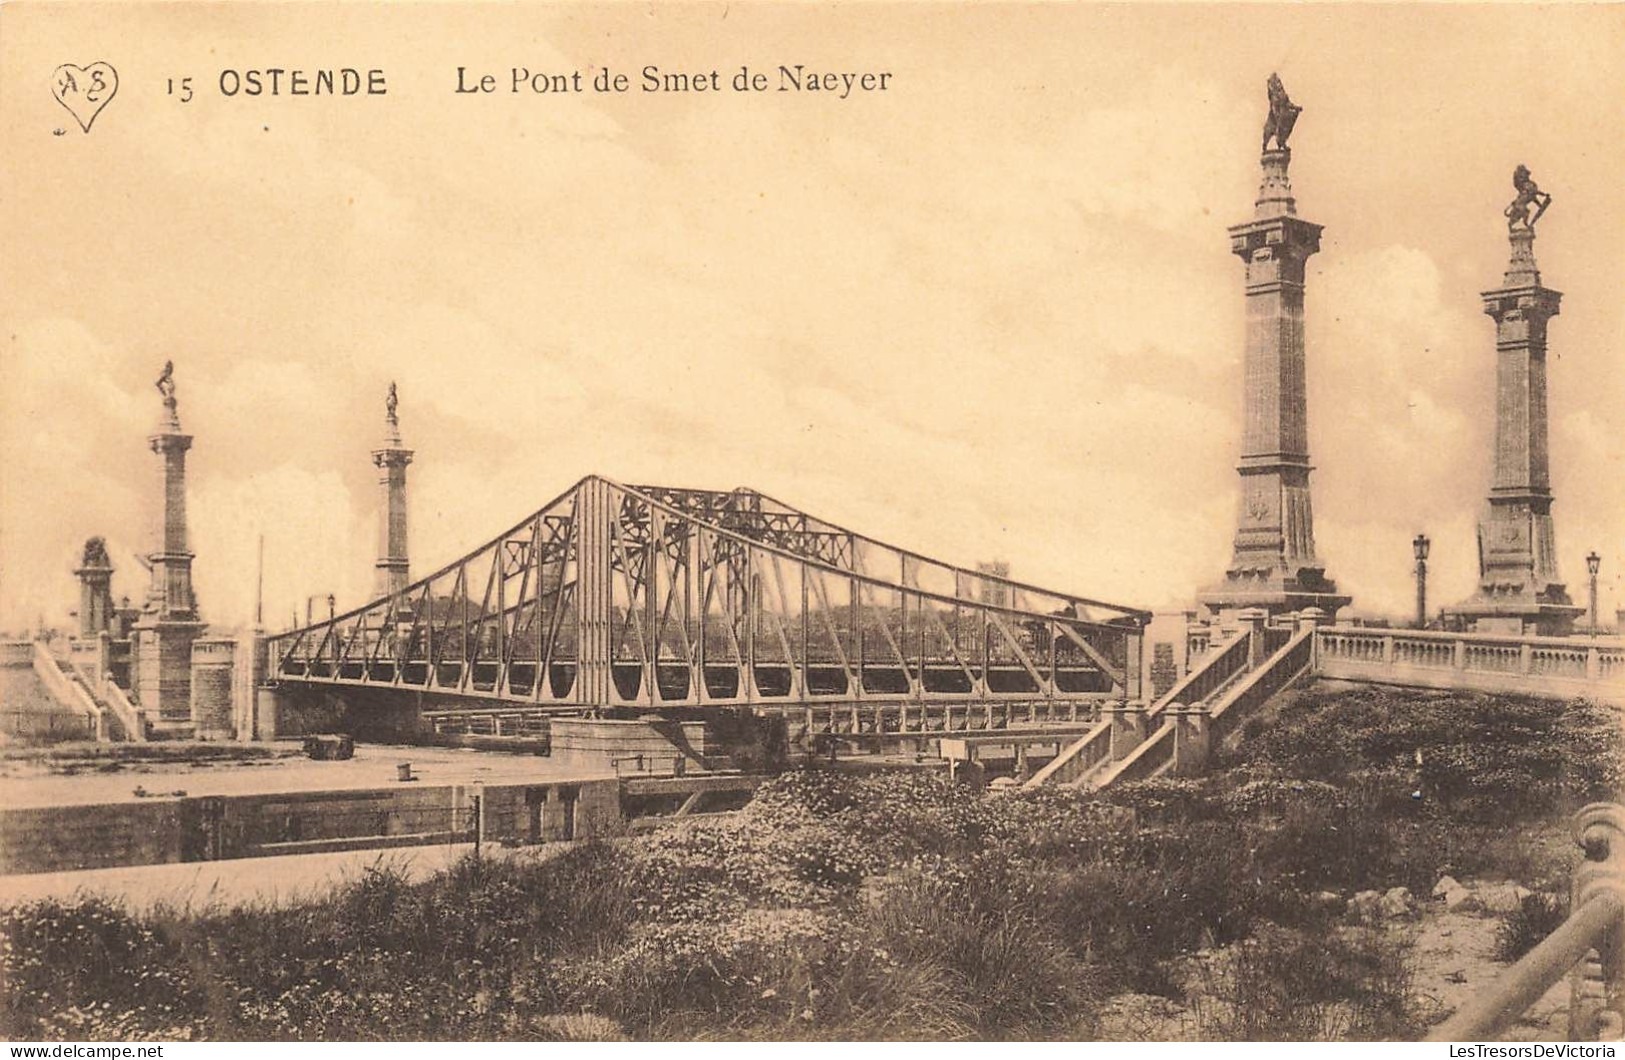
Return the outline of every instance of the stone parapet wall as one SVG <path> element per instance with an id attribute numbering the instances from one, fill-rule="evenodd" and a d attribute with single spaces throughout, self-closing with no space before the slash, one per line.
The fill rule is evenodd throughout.
<path id="1" fill-rule="evenodd" d="M 31 641 L 6 641 L 0 643 L 0 666 L 7 667 L 31 667 L 33 663 L 33 646 Z"/>

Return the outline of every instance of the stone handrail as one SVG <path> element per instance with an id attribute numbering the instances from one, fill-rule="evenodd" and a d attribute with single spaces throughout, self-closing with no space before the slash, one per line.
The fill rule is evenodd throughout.
<path id="1" fill-rule="evenodd" d="M 1156 774 L 1172 762 L 1175 748 L 1175 725 L 1171 720 L 1164 723 L 1122 760 L 1115 763 L 1098 779 L 1096 786 L 1103 789 L 1116 783 L 1147 779 Z"/>
<path id="2" fill-rule="evenodd" d="M 1247 667 L 1249 662 L 1249 636 L 1244 634 L 1233 639 L 1205 657 L 1151 707 L 1147 717 L 1157 717 L 1167 705 L 1174 703 L 1198 704 Z"/>
<path id="3" fill-rule="evenodd" d="M 54 700 L 67 712 L 85 717 L 90 730 L 98 740 L 105 739 L 105 721 L 102 710 L 87 690 L 62 670 L 61 666 L 48 650 L 43 642 L 35 641 L 33 645 L 33 669 Z"/>
<path id="4" fill-rule="evenodd" d="M 1087 734 L 1065 747 L 1058 756 L 1036 773 L 1025 783 L 1025 787 L 1039 787 L 1047 784 L 1064 785 L 1074 784 L 1110 754 L 1111 722 L 1102 722 Z"/>
<path id="5" fill-rule="evenodd" d="M 125 730 L 126 739 L 136 742 L 147 742 L 147 736 L 145 720 L 130 701 L 123 689 L 119 687 L 110 674 L 103 678 L 100 688 L 100 695 L 114 713 Z"/>
<path id="6" fill-rule="evenodd" d="M 1289 634 L 1269 658 L 1239 683 L 1223 694 L 1213 706 L 1210 713 L 1212 738 L 1219 741 L 1246 715 L 1263 704 L 1312 667 L 1314 656 L 1315 628 L 1307 627 L 1297 632 L 1281 631 Z"/>
<path id="7" fill-rule="evenodd" d="M 1569 1040 L 1604 1040 L 1618 1038 L 1625 1029 L 1625 807 L 1609 803 L 1594 803 L 1582 809 L 1574 819 L 1573 832 L 1587 858 L 1574 877 L 1570 917 L 1494 983 L 1427 1036 L 1429 1041 L 1500 1041 L 1505 1030 L 1592 951 L 1597 951 L 1604 980 L 1600 1005 L 1589 1004 L 1582 995 L 1583 977 L 1577 977 L 1570 1007 Z"/>
<path id="8" fill-rule="evenodd" d="M 1615 639 L 1557 638 L 1344 627 L 1328 627 L 1317 632 L 1316 669 L 1323 676 L 1429 687 L 1555 695 L 1586 695 L 1625 705 L 1625 643 Z"/>

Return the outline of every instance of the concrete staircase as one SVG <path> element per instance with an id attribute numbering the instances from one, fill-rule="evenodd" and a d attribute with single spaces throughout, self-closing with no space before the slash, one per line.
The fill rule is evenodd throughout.
<path id="1" fill-rule="evenodd" d="M 146 726 L 125 692 L 106 676 L 98 681 L 89 677 L 68 659 L 58 658 L 43 643 L 34 642 L 34 669 L 52 696 L 63 708 L 90 718 L 89 727 L 95 740 L 145 742 Z"/>
<path id="2" fill-rule="evenodd" d="M 1244 627 L 1233 637 L 1211 651 L 1167 693 L 1148 707 L 1131 704 L 1105 708 L 1103 722 L 1065 749 L 1025 784 L 1029 787 L 1050 785 L 1094 789 L 1172 774 L 1188 776 L 1203 770 L 1212 745 L 1235 731 L 1241 720 L 1312 669 L 1316 623 L 1307 620 L 1293 629 L 1268 627 L 1262 612 L 1244 613 Z"/>
<path id="3" fill-rule="evenodd" d="M 106 713 L 70 666 L 65 666 L 53 655 L 44 642 L 34 641 L 32 647 L 32 668 L 44 688 L 62 712 L 83 718 L 86 738 L 101 740 L 106 738 Z"/>

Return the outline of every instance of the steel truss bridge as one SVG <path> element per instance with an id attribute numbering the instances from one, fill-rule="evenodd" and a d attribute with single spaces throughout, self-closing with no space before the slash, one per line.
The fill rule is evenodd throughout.
<path id="1" fill-rule="evenodd" d="M 625 485 L 591 475 L 510 530 L 399 592 L 322 622 L 269 637 L 269 680 L 282 685 L 371 687 L 488 700 L 492 708 L 524 705 L 531 711 L 578 713 L 620 708 L 663 711 L 725 707 L 835 708 L 935 706 L 951 713 L 955 704 L 1027 703 L 1029 716 L 1077 717 L 1079 706 L 1139 695 L 1140 650 L 1149 612 L 1041 588 L 938 562 L 826 522 L 749 489 L 720 491 Z"/>

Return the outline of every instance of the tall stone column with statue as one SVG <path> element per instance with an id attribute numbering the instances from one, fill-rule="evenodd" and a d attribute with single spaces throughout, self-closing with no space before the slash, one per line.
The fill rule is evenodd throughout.
<path id="1" fill-rule="evenodd" d="M 1327 577 L 1316 552 L 1309 476 L 1304 318 L 1306 260 L 1318 250 L 1322 227 L 1299 217 L 1288 174 L 1291 153 L 1287 143 L 1302 109 L 1292 103 L 1279 77 L 1273 73 L 1267 82 L 1268 113 L 1263 131 L 1262 178 L 1252 220 L 1230 228 L 1231 249 L 1245 264 L 1246 337 L 1243 364 L 1243 431 L 1240 460 L 1241 496 L 1232 558 L 1223 580 L 1199 593 L 1198 601 L 1210 619 L 1232 615 L 1241 609 L 1262 608 L 1273 614 L 1316 606 L 1331 616 L 1350 602 Z"/>
<path id="2" fill-rule="evenodd" d="M 162 459 L 163 523 L 157 550 L 147 556 L 153 578 L 144 609 L 132 632 L 134 669 L 133 689 L 138 708 L 155 736 L 186 736 L 192 733 L 191 683 L 192 645 L 206 627 L 200 619 L 191 579 L 192 553 L 189 548 L 186 512 L 186 455 L 193 437 L 183 432 L 179 421 L 172 362 L 167 362 L 156 386 L 163 398 L 164 413 L 157 432 L 148 438 L 150 449 Z"/>
<path id="3" fill-rule="evenodd" d="M 410 582 L 407 509 L 406 470 L 415 453 L 404 446 L 399 426 L 397 388 L 391 381 L 386 400 L 386 418 L 383 445 L 372 453 L 372 459 L 378 469 L 382 504 L 379 526 L 379 554 L 376 564 L 375 593 L 378 597 L 393 596 L 402 592 Z"/>
<path id="4" fill-rule="evenodd" d="M 1447 620 L 1478 632 L 1566 636 L 1583 609 L 1573 604 L 1558 573 L 1549 471 L 1546 365 L 1548 321 L 1559 313 L 1561 293 L 1543 285 L 1533 252 L 1536 224 L 1551 203 L 1551 196 L 1538 188 L 1528 169 L 1520 164 L 1514 173 L 1515 200 L 1503 211 L 1508 220 L 1510 256 L 1501 287 L 1482 293 L 1484 310 L 1496 323 L 1496 423 L 1492 486 L 1478 526 L 1479 585 L 1475 595 L 1445 611 Z"/>

